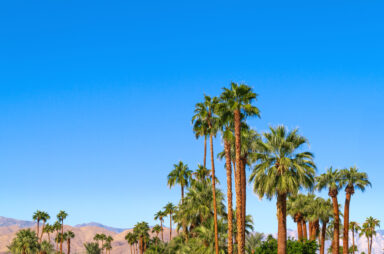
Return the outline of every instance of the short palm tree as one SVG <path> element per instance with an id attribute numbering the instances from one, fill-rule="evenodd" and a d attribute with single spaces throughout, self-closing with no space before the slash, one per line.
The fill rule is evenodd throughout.
<path id="1" fill-rule="evenodd" d="M 75 234 L 71 231 L 66 231 L 63 235 L 63 240 L 67 241 L 67 254 L 70 254 L 71 247 L 70 249 L 71 243 L 71 238 L 72 240 L 75 236 Z"/>
<path id="2" fill-rule="evenodd" d="M 325 200 L 323 199 L 319 199 L 320 203 L 318 210 L 319 218 L 321 222 L 322 226 L 320 236 L 320 254 L 324 254 L 325 250 L 325 245 L 326 235 L 327 225 L 332 217 L 333 217 L 333 209 L 332 204 L 330 199 Z"/>
<path id="3" fill-rule="evenodd" d="M 176 208 L 170 201 L 164 208 L 166 214 L 170 216 L 170 241 L 172 238 L 172 217 L 175 212 Z"/>
<path id="4" fill-rule="evenodd" d="M 65 211 L 61 210 L 57 215 L 57 218 L 60 223 L 61 221 L 61 235 L 65 234 L 64 233 L 64 225 L 63 221 L 65 220 L 68 215 Z M 63 240 L 61 236 L 60 241 L 60 254 L 62 254 L 62 248 Z"/>
<path id="5" fill-rule="evenodd" d="M 136 239 L 136 237 L 132 232 L 128 232 L 125 236 L 125 240 L 127 241 L 130 246 L 130 254 L 134 253 L 133 252 L 133 247 L 135 243 Z"/>
<path id="6" fill-rule="evenodd" d="M 101 250 L 98 243 L 96 242 L 86 242 L 88 243 L 84 243 L 84 248 L 85 246 L 86 252 L 88 254 L 100 254 L 101 252 Z"/>
<path id="7" fill-rule="evenodd" d="M 353 254 L 355 253 L 355 234 L 359 234 L 359 233 L 361 229 L 361 228 L 357 222 L 351 221 L 349 223 L 349 228 L 352 233 L 352 248 L 353 248 L 352 250 Z"/>
<path id="8" fill-rule="evenodd" d="M 348 169 L 344 169 L 340 171 L 341 177 L 342 178 L 341 183 L 345 188 L 346 196 L 344 210 L 344 215 L 343 246 L 343 254 L 348 254 L 349 249 L 348 246 L 349 240 L 348 242 L 349 230 L 349 212 L 351 196 L 355 193 L 355 189 L 360 189 L 358 190 L 365 191 L 366 186 L 372 186 L 368 179 L 368 175 L 364 172 L 359 172 L 356 167 L 351 167 Z"/>
<path id="9" fill-rule="evenodd" d="M 39 249 L 39 246 L 37 234 L 29 229 L 23 229 L 19 231 L 18 231 L 15 238 L 12 241 L 8 248 L 10 252 L 15 254 L 17 253 L 26 254 L 33 253 L 37 253 Z"/>
<path id="10" fill-rule="evenodd" d="M 380 227 L 380 222 L 379 220 L 372 217 L 368 217 L 362 226 L 360 235 L 364 235 L 367 239 L 368 249 L 368 254 L 372 254 L 372 250 L 373 236 L 377 235 L 376 234 L 376 227 Z"/>
<path id="11" fill-rule="evenodd" d="M 296 195 L 300 189 L 304 188 L 308 189 L 313 187 L 316 167 L 313 161 L 313 155 L 309 152 L 298 152 L 308 143 L 307 139 L 299 135 L 297 129 L 288 132 L 284 126 L 279 126 L 275 128 L 270 127 L 270 132 L 263 134 L 263 139 L 258 141 L 259 151 L 255 155 L 256 164 L 250 176 L 249 182 L 253 182 L 253 191 L 261 198 L 266 197 L 271 200 L 275 195 L 277 199 L 278 235 L 278 254 L 286 254 L 287 229 L 286 228 L 286 201 L 288 195 Z"/>
<path id="12" fill-rule="evenodd" d="M 112 249 L 112 245 L 113 237 L 111 236 L 106 236 L 105 241 L 106 241 L 104 245 L 103 246 L 103 247 L 106 251 L 107 254 L 111 254 L 110 253 Z"/>
<path id="13" fill-rule="evenodd" d="M 160 221 L 161 233 L 161 240 L 164 241 L 163 232 L 163 227 L 164 217 L 168 216 L 167 215 L 164 211 L 161 210 L 157 212 L 154 217 L 155 220 L 159 220 Z"/>
<path id="14" fill-rule="evenodd" d="M 335 169 L 334 171 L 332 167 L 327 170 L 327 172 L 322 174 L 316 178 L 317 182 L 317 188 L 320 192 L 323 189 L 328 189 L 328 195 L 331 197 L 333 205 L 334 230 L 334 234 L 332 244 L 332 254 L 338 254 L 339 246 L 340 225 L 339 208 L 337 197 L 338 193 L 342 186 L 342 178 L 339 170 Z"/>
<path id="15" fill-rule="evenodd" d="M 45 240 L 40 243 L 40 253 L 43 254 L 49 254 L 54 253 L 54 246 L 48 241 Z"/>
<path id="16" fill-rule="evenodd" d="M 183 202 L 184 196 L 184 188 L 189 186 L 190 181 L 192 173 L 193 172 L 189 169 L 187 164 L 185 164 L 181 161 L 179 161 L 178 164 L 174 164 L 174 169 L 169 173 L 168 178 L 168 186 L 171 187 L 176 186 L 174 185 L 179 184 L 181 187 L 181 202 Z"/>
<path id="17" fill-rule="evenodd" d="M 252 105 L 258 95 L 251 90 L 253 89 L 245 84 L 239 84 L 232 82 L 230 88 L 224 88 L 220 98 L 222 102 L 226 103 L 232 114 L 234 120 L 235 150 L 235 163 L 236 161 L 235 178 L 236 206 L 238 211 L 243 211 L 243 206 L 245 206 L 242 193 L 245 182 L 241 182 L 242 176 L 245 180 L 245 172 L 242 172 L 240 163 L 241 159 L 241 123 L 244 118 L 251 116 L 261 116 L 258 108 Z M 240 212 L 237 215 L 237 226 L 238 230 L 237 234 L 238 246 L 238 254 L 245 254 L 245 219 Z"/>
<path id="18" fill-rule="evenodd" d="M 58 221 L 56 221 L 52 226 L 53 233 L 54 232 L 56 232 L 55 240 L 56 244 L 56 251 L 58 251 L 58 247 L 59 241 L 57 240 L 59 240 L 58 236 L 62 226 L 61 227 L 61 223 Z"/>
<path id="19" fill-rule="evenodd" d="M 157 224 L 158 225 L 155 225 L 152 229 L 152 233 L 155 233 L 157 238 L 158 238 L 159 233 L 162 232 L 163 229 L 162 226 L 161 226 Z M 157 242 L 156 244 L 158 244 Z"/>

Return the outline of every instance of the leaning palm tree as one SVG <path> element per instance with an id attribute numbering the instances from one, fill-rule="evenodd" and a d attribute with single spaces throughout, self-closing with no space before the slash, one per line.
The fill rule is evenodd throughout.
<path id="1" fill-rule="evenodd" d="M 216 184 L 215 167 L 214 160 L 213 141 L 213 137 L 217 135 L 217 130 L 218 120 L 216 114 L 215 116 L 215 111 L 218 105 L 219 101 L 218 97 L 212 97 L 205 95 L 204 98 L 204 102 L 196 104 L 195 109 L 195 114 L 192 119 L 194 122 L 194 119 L 203 119 L 205 123 L 208 128 L 207 132 L 209 136 L 210 140 L 210 149 L 212 181 L 213 194 L 214 216 L 215 240 L 215 253 L 217 254 L 219 253 L 218 238 L 217 219 L 216 196 L 215 197 L 216 191 L 215 192 Z"/>
<path id="2" fill-rule="evenodd" d="M 157 220 L 157 218 L 160 222 L 161 230 L 161 240 L 164 241 L 163 233 L 163 229 L 164 217 L 166 217 L 167 214 L 163 211 L 161 210 L 159 211 L 155 214 L 154 219 Z"/>
<path id="3" fill-rule="evenodd" d="M 359 232 L 361 229 L 361 228 L 357 222 L 351 221 L 349 223 L 349 228 L 352 233 L 352 248 L 353 248 L 352 250 L 353 254 L 355 253 L 355 235 L 356 233 L 359 234 Z"/>
<path id="4" fill-rule="evenodd" d="M 371 254 L 372 252 L 373 235 L 374 237 L 376 234 L 376 227 L 380 227 L 380 221 L 370 216 L 370 217 L 367 218 L 362 227 L 360 235 L 364 235 L 367 239 L 368 249 L 368 254 Z"/>
<path id="5" fill-rule="evenodd" d="M 341 183 L 345 188 L 346 196 L 344 210 L 344 219 L 343 224 L 344 222 L 343 239 L 343 254 L 348 254 L 349 249 L 348 246 L 349 240 L 348 242 L 349 230 L 349 212 L 351 196 L 355 193 L 355 189 L 360 189 L 358 190 L 365 191 L 366 186 L 372 186 L 368 179 L 368 175 L 364 172 L 359 172 L 356 167 L 351 167 L 348 169 L 344 169 L 340 171 L 341 177 L 342 178 Z"/>
<path id="6" fill-rule="evenodd" d="M 179 161 L 178 164 L 174 164 L 174 169 L 169 173 L 168 178 L 168 185 L 170 188 L 178 184 L 181 186 L 181 202 L 183 202 L 184 196 L 184 188 L 189 186 L 190 181 L 192 173 L 193 172 L 189 169 L 187 164 L 185 164 L 181 161 Z"/>
<path id="7" fill-rule="evenodd" d="M 307 139 L 299 135 L 297 129 L 288 132 L 284 126 L 279 126 L 275 128 L 270 127 L 270 133 L 263 133 L 263 139 L 258 141 L 259 152 L 255 154 L 256 164 L 250 177 L 249 181 L 253 183 L 254 192 L 261 198 L 266 197 L 271 200 L 275 195 L 277 199 L 278 237 L 278 254 L 286 254 L 287 229 L 286 228 L 286 204 L 287 196 L 296 194 L 300 189 L 304 188 L 308 189 L 313 187 L 316 167 L 313 161 L 313 155 L 309 152 L 298 152 L 308 143 Z"/>
<path id="8" fill-rule="evenodd" d="M 64 233 L 63 236 L 63 240 L 67 241 L 67 254 L 71 254 L 70 253 L 71 247 L 70 249 L 71 243 L 71 238 L 72 240 L 75 236 L 75 235 L 72 231 L 68 231 Z"/>
<path id="9" fill-rule="evenodd" d="M 338 193 L 342 186 L 341 179 L 342 181 L 341 175 L 339 170 L 333 170 L 331 166 L 326 173 L 324 173 L 316 178 L 317 182 L 317 189 L 320 191 L 327 188 L 328 190 L 328 195 L 331 197 L 333 205 L 334 230 L 334 234 L 332 244 L 332 254 L 338 254 L 339 246 L 339 237 L 340 233 L 339 230 L 340 224 L 339 211 L 339 207 L 337 197 Z"/>
<path id="10" fill-rule="evenodd" d="M 65 234 L 64 233 L 64 225 L 63 221 L 65 220 L 68 215 L 65 211 L 62 210 L 57 214 L 57 218 L 60 223 L 61 221 L 61 235 Z M 61 237 L 60 240 L 60 254 L 62 254 L 62 248 L 63 240 L 62 238 L 64 237 Z"/>
<path id="11" fill-rule="evenodd" d="M 231 111 L 234 121 L 235 147 L 235 163 L 236 161 L 235 178 L 236 206 L 239 212 L 237 215 L 237 226 L 238 254 L 245 254 L 245 219 L 242 212 L 245 205 L 242 193 L 245 189 L 245 182 L 241 182 L 242 176 L 245 180 L 245 171 L 243 172 L 240 165 L 241 157 L 241 124 L 242 118 L 245 118 L 249 116 L 260 116 L 258 108 L 252 105 L 252 101 L 256 100 L 257 94 L 252 91 L 252 88 L 244 84 L 239 84 L 232 82 L 230 89 L 224 88 L 220 97 L 222 101 L 226 103 Z"/>
<path id="12" fill-rule="evenodd" d="M 172 217 L 175 212 L 176 208 L 170 201 L 164 208 L 166 214 L 170 216 L 170 241 L 172 238 Z"/>
<path id="13" fill-rule="evenodd" d="M 44 231 L 46 224 L 47 220 L 51 219 L 50 218 L 50 215 L 46 212 L 42 212 L 41 215 L 40 219 L 42 219 L 40 220 L 44 222 L 43 223 L 41 233 L 39 242 L 41 243 L 42 242 L 43 234 L 45 230 Z"/>

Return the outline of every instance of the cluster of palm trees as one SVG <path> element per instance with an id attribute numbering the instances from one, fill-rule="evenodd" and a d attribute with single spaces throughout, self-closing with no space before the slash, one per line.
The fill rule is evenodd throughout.
<path id="1" fill-rule="evenodd" d="M 60 211 L 57 215 L 57 221 L 52 225 L 46 222 L 51 218 L 47 212 L 43 211 L 37 210 L 32 217 L 36 222 L 36 232 L 29 229 L 23 229 L 19 231 L 11 244 L 9 248 L 12 253 L 39 253 L 44 254 L 51 253 L 55 248 L 58 253 L 63 254 L 63 242 L 67 242 L 67 253 L 70 254 L 71 239 L 75 238 L 75 234 L 71 231 L 64 232 L 64 221 L 68 215 L 65 211 Z M 51 233 L 56 233 L 54 240 L 56 244 L 56 249 L 51 243 Z M 43 240 L 44 234 L 48 235 L 47 236 L 47 240 Z M 41 229 L 40 228 L 40 223 L 43 221 Z"/>
<path id="2" fill-rule="evenodd" d="M 103 253 L 104 248 L 106 250 L 106 254 L 109 254 L 112 249 L 112 245 L 113 237 L 109 235 L 107 235 L 103 233 L 97 233 L 93 238 L 93 239 L 97 244 L 99 247 L 101 253 Z"/>

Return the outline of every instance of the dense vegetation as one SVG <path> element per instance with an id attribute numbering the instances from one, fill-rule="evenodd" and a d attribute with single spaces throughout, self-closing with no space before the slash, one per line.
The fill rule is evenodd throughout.
<path id="1" fill-rule="evenodd" d="M 368 254 L 372 252 L 372 238 L 380 221 L 369 217 L 361 228 L 358 223 L 349 221 L 351 196 L 358 190 L 364 191 L 370 184 L 367 174 L 354 167 L 339 169 L 330 168 L 323 174 L 316 176 L 316 167 L 313 154 L 308 151 L 308 140 L 295 129 L 290 131 L 284 126 L 271 127 L 265 133 L 259 133 L 247 124 L 249 117 L 260 117 L 260 111 L 254 104 L 258 96 L 248 85 L 232 83 L 229 88 L 224 88 L 219 98 L 205 95 L 203 101 L 196 104 L 192 120 L 193 130 L 195 137 L 204 139 L 202 164 L 197 165 L 195 170 L 191 170 L 188 165 L 180 161 L 173 165 L 167 179 L 167 185 L 171 188 L 179 185 L 181 192 L 180 202 L 176 204 L 168 203 L 153 216 L 160 223 L 151 228 L 145 221 L 136 224 L 132 232 L 127 233 L 125 238 L 129 245 L 130 253 L 210 253 L 245 254 L 243 253 L 312 254 L 319 250 L 321 254 L 325 254 L 325 240 L 332 239 L 331 253 L 335 254 L 342 250 L 343 254 L 355 252 L 354 235 L 359 233 L 368 239 Z M 50 218 L 47 214 L 38 211 L 34 217 L 37 222 L 36 233 L 29 230 L 21 231 L 9 247 L 12 253 L 62 252 L 62 244 L 66 240 L 70 252 L 70 240 L 74 235 L 63 231 L 63 222 L 67 215 L 63 212 L 59 213 L 57 222 L 51 226 L 45 222 Z M 254 192 L 261 198 L 276 199 L 278 228 L 277 239 L 254 232 L 252 215 L 246 214 L 246 182 L 252 185 Z M 94 254 L 111 251 L 113 238 L 97 234 L 93 242 L 84 244 L 87 253 Z M 217 185 L 215 158 L 224 159 L 226 175 L 226 196 Z M 287 238 L 287 216 L 291 216 L 297 226 L 298 240 Z M 225 149 L 214 155 L 213 139 L 219 134 Z M 56 232 L 56 248 L 50 245 L 50 241 L 42 242 L 42 235 Z M 346 197 L 343 214 L 337 197 L 342 188 L 346 193 Z M 169 217 L 169 242 L 164 235 L 164 220 Z M 328 190 L 329 200 L 316 196 L 315 191 Z M 209 142 L 210 169 L 207 163 L 207 142 Z M 352 246 L 348 246 L 350 230 L 353 234 Z M 44 221 L 40 234 L 39 221 Z M 343 247 L 339 246 L 340 236 L 343 240 Z M 247 167 L 252 172 L 246 177 Z"/>

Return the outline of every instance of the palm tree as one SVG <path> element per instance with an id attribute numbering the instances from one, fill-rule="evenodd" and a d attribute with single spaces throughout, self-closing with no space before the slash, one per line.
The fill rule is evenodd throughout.
<path id="1" fill-rule="evenodd" d="M 61 221 L 61 235 L 65 234 L 64 233 L 64 226 L 63 222 L 65 218 L 69 215 L 64 211 L 62 210 L 57 214 L 57 218 L 60 223 Z M 60 241 L 60 254 L 62 254 L 62 248 L 63 240 L 61 236 Z"/>
<path id="2" fill-rule="evenodd" d="M 357 233 L 358 234 L 361 229 L 361 228 L 357 222 L 351 221 L 349 223 L 349 229 L 351 230 L 352 234 L 352 243 L 353 251 L 352 249 L 353 254 L 355 253 L 355 233 Z"/>
<path id="3" fill-rule="evenodd" d="M 36 233 L 38 237 L 39 235 L 39 227 L 40 221 L 43 215 L 43 212 L 39 210 L 37 210 L 33 215 L 33 220 L 37 221 L 36 222 Z"/>
<path id="4" fill-rule="evenodd" d="M 256 232 L 255 234 L 251 234 L 246 237 L 246 248 L 247 254 L 254 254 L 256 249 L 262 242 L 264 238 L 265 237 L 263 233 L 258 233 Z"/>
<path id="5" fill-rule="evenodd" d="M 251 104 L 255 99 L 256 101 L 257 94 L 253 92 L 251 88 L 244 84 L 239 84 L 232 82 L 230 89 L 226 88 L 223 88 L 223 92 L 220 97 L 222 101 L 226 103 L 231 111 L 234 119 L 235 145 L 235 159 L 236 163 L 235 176 L 236 205 L 238 211 L 237 218 L 237 224 L 238 230 L 237 234 L 238 244 L 238 254 L 245 254 L 245 229 L 244 231 L 245 223 L 245 219 L 240 211 L 243 211 L 243 207 L 245 207 L 245 200 L 243 200 L 244 195 L 241 194 L 245 189 L 245 181 L 242 183 L 241 179 L 245 179 L 245 172 L 241 171 L 241 167 L 240 163 L 241 159 L 241 119 L 250 116 L 259 116 L 259 109 Z"/>
<path id="6" fill-rule="evenodd" d="M 132 248 L 135 243 L 136 239 L 136 237 L 132 232 L 128 232 L 125 236 L 125 241 L 126 239 L 128 243 L 130 246 L 130 254 L 134 253 L 133 252 Z"/>
<path id="7" fill-rule="evenodd" d="M 112 249 L 112 244 L 111 244 L 113 240 L 113 237 L 111 236 L 106 236 L 105 239 L 106 243 L 103 245 L 103 249 L 104 248 L 106 249 L 106 253 L 108 254 L 108 253 L 110 254 L 110 252 Z"/>
<path id="8" fill-rule="evenodd" d="M 232 222 L 233 220 L 233 208 L 232 201 L 233 203 L 232 190 L 232 175 L 231 152 L 231 141 L 234 137 L 232 132 L 233 120 L 232 114 L 228 104 L 224 102 L 221 102 L 216 109 L 216 113 L 219 117 L 219 125 L 222 135 L 224 142 L 224 154 L 226 162 L 227 190 L 228 215 L 227 219 L 228 223 L 228 254 L 233 254 L 233 234 L 232 236 L 233 228 Z"/>
<path id="9" fill-rule="evenodd" d="M 278 254 L 285 254 L 287 237 L 286 226 L 286 200 L 288 195 L 295 195 L 301 188 L 311 188 L 314 183 L 314 176 L 316 167 L 313 161 L 313 155 L 309 152 L 298 152 L 304 145 L 308 143 L 307 139 L 302 136 L 298 135 L 298 129 L 288 132 L 284 126 L 279 126 L 275 128 L 270 127 L 270 133 L 263 133 L 263 139 L 258 141 L 259 151 L 255 154 L 256 164 L 250 177 L 250 182 L 253 182 L 254 192 L 262 199 L 265 195 L 268 199 L 272 199 L 276 195 L 277 199 L 278 235 Z"/>
<path id="10" fill-rule="evenodd" d="M 52 241 L 51 240 L 50 237 L 50 233 L 53 233 L 54 231 L 54 230 L 53 226 L 48 223 L 46 223 L 44 227 L 44 229 L 42 229 L 42 233 L 46 233 L 48 238 L 48 242 Z M 42 240 L 42 237 L 41 238 Z"/>
<path id="11" fill-rule="evenodd" d="M 155 214 L 154 219 L 157 220 L 157 218 L 160 222 L 161 230 L 161 240 L 164 241 L 163 232 L 163 227 L 164 217 L 166 217 L 166 213 L 163 211 L 161 210 L 159 211 Z"/>
<path id="12" fill-rule="evenodd" d="M 303 219 L 305 204 L 307 200 L 306 201 L 306 196 L 302 194 L 298 194 L 298 195 L 288 197 L 287 206 L 287 212 L 297 224 L 298 240 L 301 241 L 303 240 Z"/>
<path id="13" fill-rule="evenodd" d="M 59 237 L 58 239 L 59 232 L 61 228 L 61 223 L 58 221 L 57 221 L 53 224 L 52 228 L 53 232 L 56 232 L 55 243 L 56 241 L 56 249 L 58 252 Z"/>
<path id="14" fill-rule="evenodd" d="M 332 254 L 338 254 L 339 246 L 339 234 L 340 234 L 339 230 L 340 224 L 339 211 L 339 207 L 337 197 L 338 193 L 341 188 L 341 181 L 342 179 L 339 170 L 333 170 L 331 166 L 326 173 L 324 173 L 316 178 L 317 182 L 317 188 L 320 192 L 323 189 L 328 188 L 328 195 L 331 197 L 333 205 L 334 221 L 334 234 L 332 244 Z"/>
<path id="15" fill-rule="evenodd" d="M 144 222 L 141 222 L 136 224 L 133 230 L 134 234 L 139 238 L 139 244 L 140 254 L 143 254 L 146 248 L 145 243 L 149 238 L 149 233 L 148 235 L 149 228 L 148 223 Z"/>
<path id="16" fill-rule="evenodd" d="M 343 242 L 343 254 L 348 254 L 348 250 L 349 250 L 348 246 L 349 226 L 349 210 L 351 197 L 354 193 L 356 188 L 362 191 L 365 191 L 366 186 L 371 186 L 371 184 L 366 173 L 357 171 L 359 170 L 355 167 L 351 167 L 348 169 L 344 169 L 340 171 L 341 176 L 342 180 L 341 183 L 345 188 L 346 196 L 344 210 L 344 219 Z"/>
<path id="17" fill-rule="evenodd" d="M 164 208 L 166 214 L 170 216 L 170 241 L 172 238 L 172 217 L 176 209 L 176 208 L 170 201 Z"/>
<path id="18" fill-rule="evenodd" d="M 88 243 L 84 243 L 84 248 L 85 246 L 86 252 L 88 254 L 100 254 L 101 252 L 101 250 L 98 243 L 96 242 L 86 242 Z"/>
<path id="19" fill-rule="evenodd" d="M 204 109 L 204 106 L 199 104 L 195 106 L 200 107 L 195 109 L 195 114 L 192 118 L 193 130 L 195 134 L 196 140 L 200 137 L 204 136 L 204 150 L 203 167 L 206 168 L 207 147 L 207 137 L 209 134 L 208 132 L 207 115 Z"/>
<path id="20" fill-rule="evenodd" d="M 17 253 L 26 254 L 33 253 L 37 253 L 39 249 L 38 237 L 37 234 L 29 229 L 23 229 L 19 231 L 18 231 L 15 238 L 13 239 L 11 243 L 8 247 L 11 253 L 15 254 Z"/>
<path id="21" fill-rule="evenodd" d="M 54 246 L 48 241 L 45 240 L 41 242 L 40 247 L 40 253 L 43 254 L 50 254 L 54 252 Z"/>
<path id="22" fill-rule="evenodd" d="M 189 186 L 190 178 L 191 180 L 192 171 L 190 170 L 189 169 L 187 164 L 185 164 L 181 161 L 180 160 L 178 164 L 174 164 L 174 169 L 169 173 L 168 178 L 168 185 L 170 188 L 178 184 L 181 186 L 181 202 L 183 202 L 184 196 L 184 188 Z"/>
<path id="23" fill-rule="evenodd" d="M 219 250 L 218 243 L 217 217 L 216 200 L 215 194 L 216 194 L 215 187 L 216 189 L 216 182 L 214 158 L 213 143 L 213 137 L 216 136 L 218 120 L 215 114 L 215 110 L 220 100 L 216 97 L 212 97 L 205 95 L 203 103 L 197 103 L 195 107 L 195 114 L 192 119 L 193 122 L 196 119 L 202 119 L 208 128 L 207 132 L 209 136 L 210 140 L 211 166 L 213 168 L 211 169 L 212 177 L 213 198 L 214 210 L 215 244 L 215 250 L 216 254 L 218 254 Z"/>
<path id="24" fill-rule="evenodd" d="M 376 227 L 380 227 L 380 221 L 370 216 L 370 217 L 367 218 L 362 227 L 360 235 L 364 235 L 367 239 L 368 247 L 368 254 L 371 254 L 372 252 L 372 248 L 373 236 L 377 235 L 376 234 Z"/>
<path id="25" fill-rule="evenodd" d="M 211 174 L 211 171 L 206 168 L 202 165 L 198 164 L 198 167 L 194 173 L 193 171 L 192 175 L 195 177 L 194 181 L 201 181 L 203 182 L 211 180 L 209 178 Z M 193 184 L 193 181 L 192 182 Z"/>
<path id="26" fill-rule="evenodd" d="M 40 220 L 43 221 L 42 230 L 41 229 L 40 242 L 39 240 L 40 244 L 42 242 L 43 234 L 45 230 L 44 231 L 46 224 L 47 220 L 51 219 L 50 218 L 50 215 L 46 212 L 41 212 L 41 215 Z"/>
<path id="27" fill-rule="evenodd" d="M 324 254 L 325 250 L 325 242 L 326 238 L 327 222 L 328 224 L 333 215 L 333 210 L 332 204 L 330 199 L 324 200 L 325 199 L 320 199 L 320 204 L 318 208 L 319 209 L 318 214 L 319 212 L 319 218 L 320 220 L 322 225 L 320 237 L 320 254 Z"/>
<path id="28" fill-rule="evenodd" d="M 67 242 L 67 254 L 71 254 L 70 253 L 71 247 L 70 249 L 71 242 L 71 238 L 72 240 L 75 236 L 75 235 L 72 231 L 68 231 L 64 233 L 63 236 L 63 240 L 66 240 Z"/>
<path id="29" fill-rule="evenodd" d="M 158 240 L 158 236 L 161 231 L 162 233 L 163 228 L 162 230 L 162 226 L 161 226 L 157 224 L 158 225 L 155 225 L 152 229 L 152 233 L 155 233 Z M 158 244 L 157 241 L 156 244 Z"/>

